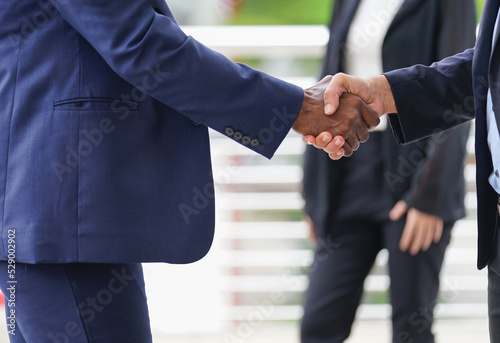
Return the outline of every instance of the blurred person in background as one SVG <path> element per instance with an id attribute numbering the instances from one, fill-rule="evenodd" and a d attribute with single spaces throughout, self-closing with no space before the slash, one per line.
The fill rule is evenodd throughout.
<path id="1" fill-rule="evenodd" d="M 306 212 L 317 239 L 314 262 L 310 271 L 310 284 L 305 296 L 304 315 L 301 326 L 301 339 L 303 343 L 341 343 L 348 338 L 363 291 L 364 282 L 380 250 L 387 249 L 389 253 L 390 299 L 392 306 L 393 342 L 433 343 L 434 337 L 432 333 L 433 311 L 439 289 L 439 275 L 453 224 L 465 215 L 463 199 L 465 191 L 463 169 L 469 125 L 464 125 L 417 143 L 405 146 L 398 146 L 391 130 L 386 130 L 387 122 L 382 122 L 369 139 L 352 157 L 338 161 L 331 161 L 326 153 L 309 146 L 305 153 L 303 194 L 306 202 Z M 428 64 L 474 46 L 476 21 L 474 0 L 335 0 L 330 28 L 331 34 L 323 70 L 324 75 L 342 72 L 358 76 L 368 76 L 416 64 Z"/>

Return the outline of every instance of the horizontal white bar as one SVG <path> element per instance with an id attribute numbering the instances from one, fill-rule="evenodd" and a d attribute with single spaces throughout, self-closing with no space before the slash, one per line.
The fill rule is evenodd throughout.
<path id="1" fill-rule="evenodd" d="M 227 250 L 219 252 L 219 265 L 222 267 L 289 267 L 293 268 L 306 267 L 310 266 L 313 260 L 313 251 L 309 250 L 294 250 L 290 249 L 288 250 Z M 476 257 L 476 248 L 456 248 L 448 249 L 445 257 L 444 264 L 450 266 L 460 266 L 462 265 L 471 266 L 475 265 Z"/>
<path id="2" fill-rule="evenodd" d="M 251 156 L 255 157 L 257 161 L 270 163 L 266 159 L 255 152 L 235 142 L 223 135 L 210 129 L 211 147 L 211 154 L 214 159 L 222 157 L 237 156 Z M 276 152 L 274 156 L 285 155 L 299 156 L 304 153 L 306 145 L 302 140 L 302 138 L 291 132 L 282 143 Z"/>
<path id="3" fill-rule="evenodd" d="M 284 275 L 225 275 L 221 277 L 221 282 L 220 287 L 222 292 L 240 292 L 244 293 L 261 292 L 304 292 L 308 286 L 308 279 L 307 275 L 293 275 L 288 274 Z M 488 282 L 486 276 L 478 273 L 478 275 L 442 275 L 440 284 L 441 298 L 445 299 L 458 298 L 465 293 L 486 291 Z M 390 289 L 390 278 L 386 275 L 368 275 L 364 284 L 364 288 L 366 292 L 384 292 Z M 447 292 L 452 295 L 442 295 Z"/>
<path id="4" fill-rule="evenodd" d="M 216 25 L 212 26 L 182 26 L 184 32 L 209 47 L 231 58 L 289 57 L 319 58 L 324 55 L 329 37 L 329 31 L 326 26 L 316 25 L 284 26 L 227 26 Z"/>
<path id="5" fill-rule="evenodd" d="M 301 239 L 307 239 L 310 234 L 307 223 L 303 222 L 234 222 L 216 223 L 216 234 L 218 239 Z"/>
<path id="6" fill-rule="evenodd" d="M 223 320 L 230 321 L 236 320 L 240 321 L 251 320 L 277 321 L 284 320 L 301 320 L 303 313 L 303 308 L 299 305 L 273 305 L 271 300 L 260 303 L 262 304 L 257 303 L 253 306 L 230 306 L 225 308 L 223 316 Z M 436 318 L 486 318 L 488 313 L 487 304 L 474 304 L 464 303 L 462 304 L 438 304 L 435 309 L 434 313 Z M 363 320 L 386 319 L 390 318 L 391 314 L 391 306 L 387 304 L 360 304 L 355 318 Z"/>
<path id="7" fill-rule="evenodd" d="M 304 202 L 299 192 L 273 192 L 251 193 L 230 193 L 222 192 L 218 195 L 216 205 L 218 210 L 222 211 L 253 210 L 300 210 L 304 207 Z"/>

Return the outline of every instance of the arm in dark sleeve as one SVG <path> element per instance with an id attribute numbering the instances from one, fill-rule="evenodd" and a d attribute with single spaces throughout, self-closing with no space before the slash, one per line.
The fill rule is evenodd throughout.
<path id="1" fill-rule="evenodd" d="M 474 104 L 472 78 L 472 60 L 475 49 L 469 49 L 463 52 L 444 59 L 429 66 L 418 65 L 389 72 L 384 74 L 388 80 L 392 90 L 398 114 L 388 114 L 397 141 L 403 144 L 412 142 L 443 131 L 470 120 L 474 118 Z"/>
<path id="2" fill-rule="evenodd" d="M 58 1 L 57 9 L 66 21 L 87 40 L 117 74 L 134 86 L 142 86 L 148 71 L 154 70 L 161 80 L 158 87 L 145 90 L 148 94 L 168 106 L 193 120 L 223 133 L 227 126 L 244 127 L 248 136 L 257 137 L 266 130 L 266 142 L 262 142 L 265 148 L 258 152 L 267 157 L 271 157 L 291 127 L 301 107 L 305 92 L 301 88 L 279 80 L 240 64 L 234 63 L 223 56 L 209 49 L 190 37 L 186 36 L 172 18 L 155 12 L 147 0 L 102 1 L 98 0 L 75 0 L 73 1 Z"/>
<path id="3" fill-rule="evenodd" d="M 464 170 L 464 160 L 470 125 L 467 123 L 438 134 L 416 143 L 422 149 L 422 153 L 428 153 L 427 159 L 417 167 L 412 177 L 412 186 L 402 199 L 407 203 L 409 207 L 415 208 L 423 212 L 437 216 L 448 222 L 456 221 L 465 215 L 463 199 L 465 193 Z"/>

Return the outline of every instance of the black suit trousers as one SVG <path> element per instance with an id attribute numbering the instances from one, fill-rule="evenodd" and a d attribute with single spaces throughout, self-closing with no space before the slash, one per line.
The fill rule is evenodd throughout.
<path id="1" fill-rule="evenodd" d="M 446 248 L 450 240 L 452 224 L 445 225 L 443 236 L 439 243 L 432 245 L 428 251 L 419 253 L 415 256 L 400 251 L 398 247 L 406 218 L 396 222 L 388 221 L 380 223 L 359 219 L 334 223 L 334 234 L 318 239 L 314 262 L 310 270 L 310 285 L 305 297 L 304 315 L 301 327 L 301 343 L 341 343 L 348 338 L 363 291 L 364 282 L 380 250 L 387 249 L 389 253 L 388 270 L 391 284 L 390 299 L 392 306 L 393 342 L 434 343 L 434 338 L 431 329 L 433 321 L 433 311 L 439 288 L 439 276 Z"/>

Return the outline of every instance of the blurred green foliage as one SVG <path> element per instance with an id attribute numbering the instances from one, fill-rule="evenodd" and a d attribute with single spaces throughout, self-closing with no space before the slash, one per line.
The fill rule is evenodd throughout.
<path id="1" fill-rule="evenodd" d="M 333 0 L 243 0 L 239 12 L 230 24 L 241 25 L 292 25 L 315 24 L 321 24 L 325 25 L 329 22 Z"/>
<path id="2" fill-rule="evenodd" d="M 481 14 L 484 3 L 485 0 L 476 0 L 477 13 L 478 21 L 479 23 L 479 21 Z"/>
<path id="3" fill-rule="evenodd" d="M 230 23 L 234 25 L 290 25 L 313 24 L 328 24 L 330 18 L 332 5 L 334 0 L 241 0 L 240 11 Z M 483 5 L 485 0 L 476 0 L 478 20 L 479 20 Z"/>

